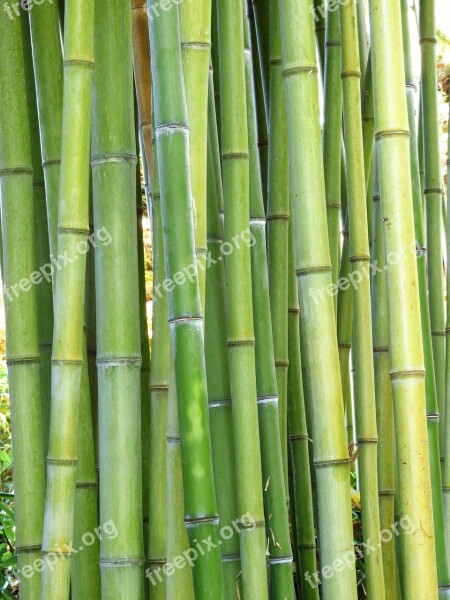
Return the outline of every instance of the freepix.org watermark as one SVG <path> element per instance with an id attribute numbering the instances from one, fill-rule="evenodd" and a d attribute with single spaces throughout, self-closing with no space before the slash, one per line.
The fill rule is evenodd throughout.
<path id="1" fill-rule="evenodd" d="M 413 241 L 406 248 L 402 248 L 397 252 L 391 252 L 387 254 L 385 263 L 383 268 L 379 267 L 377 260 L 365 264 L 358 270 L 353 271 L 347 276 L 338 278 L 337 283 L 329 283 L 328 285 L 320 287 L 310 287 L 308 291 L 309 295 L 313 300 L 316 305 L 327 296 L 336 296 L 340 290 L 344 291 L 352 287 L 357 290 L 361 283 L 380 272 L 384 272 L 397 265 L 409 254 L 417 256 L 424 256 L 424 251 L 420 246 L 417 241 Z"/>
<path id="2" fill-rule="evenodd" d="M 38 6 L 43 4 L 46 1 L 53 5 L 54 0 L 22 0 L 14 3 L 10 2 L 4 2 L 3 7 L 3 11 L 7 13 L 8 17 L 12 20 L 16 17 L 20 17 L 20 8 L 24 11 L 28 12 L 36 5 Z"/>
<path id="3" fill-rule="evenodd" d="M 224 540 L 229 540 L 235 535 L 240 533 L 243 524 L 245 524 L 245 529 L 251 531 L 255 529 L 257 523 L 249 512 L 235 520 L 229 525 L 222 526 L 216 543 L 212 540 L 212 536 L 208 536 L 208 538 L 198 541 L 194 539 L 195 547 L 190 547 L 180 555 L 176 556 L 172 562 L 167 562 L 161 567 L 154 569 L 146 568 L 145 575 L 154 587 L 163 581 L 163 577 L 169 577 L 175 574 L 177 570 L 181 570 L 188 564 L 193 568 L 197 559 L 211 551 L 221 546 Z"/>
<path id="4" fill-rule="evenodd" d="M 320 20 L 319 13 L 323 20 L 324 19 L 327 11 L 334 12 L 338 9 L 340 5 L 345 6 L 352 1 L 355 5 L 359 0 L 325 0 L 320 6 L 314 6 L 312 3 L 309 7 L 309 11 L 314 17 L 315 22 L 318 22 Z"/>
<path id="5" fill-rule="evenodd" d="M 197 276 L 198 270 L 205 271 L 212 266 L 222 261 L 224 256 L 228 256 L 243 245 L 249 248 L 256 244 L 256 239 L 251 229 L 247 229 L 233 237 L 231 241 L 224 241 L 218 242 L 220 247 L 219 250 L 220 253 L 217 259 L 214 259 L 209 251 L 204 255 L 200 255 L 196 257 L 196 263 L 188 265 L 181 270 L 174 274 L 172 278 L 167 278 L 161 283 L 154 286 L 154 294 L 157 294 L 160 299 L 163 295 L 161 289 L 167 293 L 171 292 L 176 286 L 185 284 L 188 279 L 192 284 Z"/>
<path id="6" fill-rule="evenodd" d="M 355 549 L 350 549 L 342 553 L 341 557 L 335 559 L 331 565 L 326 565 L 319 570 L 311 573 L 307 570 L 304 574 L 304 578 L 313 589 L 322 583 L 322 579 L 331 579 L 335 574 L 340 572 L 347 568 L 353 568 L 358 559 L 362 559 L 382 548 L 382 544 L 390 542 L 394 536 L 398 537 L 402 532 L 407 535 L 411 535 L 415 530 L 413 523 L 409 516 L 404 516 L 397 521 L 388 528 L 384 529 L 380 532 L 380 537 L 374 546 L 370 539 L 355 545 Z"/>
<path id="7" fill-rule="evenodd" d="M 50 262 L 43 265 L 38 270 L 34 271 L 27 277 L 23 278 L 18 282 L 8 286 L 3 286 L 3 292 L 4 298 L 7 298 L 9 302 L 13 302 L 20 294 L 29 292 L 33 285 L 38 285 L 45 280 L 50 283 L 56 271 L 60 271 L 78 260 L 79 256 L 87 254 L 91 247 L 97 247 L 98 243 L 104 246 L 108 246 L 112 242 L 112 238 L 105 226 L 91 234 L 85 239 L 79 241 L 76 246 L 76 254 L 70 257 L 67 251 L 57 256 L 50 255 Z"/>
<path id="8" fill-rule="evenodd" d="M 115 539 L 118 535 L 118 531 L 113 521 L 110 520 L 90 531 L 84 533 L 81 538 L 81 544 L 78 548 L 73 547 L 73 540 L 68 545 L 64 544 L 63 547 L 56 545 L 54 551 L 46 552 L 42 557 L 37 559 L 30 564 L 26 564 L 22 569 L 14 572 L 15 577 L 20 582 L 20 576 L 27 578 L 31 578 L 36 573 L 40 573 L 47 567 L 51 572 L 59 561 L 65 560 L 73 555 L 83 551 L 86 547 L 90 547 L 98 540 L 103 540 L 103 535 L 108 539 Z"/>

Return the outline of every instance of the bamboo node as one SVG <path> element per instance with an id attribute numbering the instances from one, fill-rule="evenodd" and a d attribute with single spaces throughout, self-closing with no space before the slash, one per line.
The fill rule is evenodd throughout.
<path id="1" fill-rule="evenodd" d="M 81 360 L 60 359 L 56 359 L 52 358 L 51 363 L 54 366 L 81 366 L 84 362 Z"/>
<path id="2" fill-rule="evenodd" d="M 65 466 L 69 467 L 76 466 L 78 463 L 78 459 L 65 459 L 53 458 L 48 456 L 47 459 L 47 463 L 48 465 Z"/>
<path id="3" fill-rule="evenodd" d="M 187 528 L 192 528 L 198 526 L 196 525 L 201 525 L 210 523 L 215 525 L 219 525 L 219 515 L 206 515 L 201 517 L 187 517 L 184 521 Z"/>
<path id="4" fill-rule="evenodd" d="M 110 356 L 112 357 L 104 356 L 106 357 L 97 358 L 96 365 L 103 368 L 115 367 L 128 366 L 132 366 L 141 368 L 142 360 L 140 356 L 129 356 L 131 357 L 123 356 L 124 357 L 116 356 L 118 357 Z"/>
<path id="5" fill-rule="evenodd" d="M 400 379 L 412 379 L 416 378 L 425 379 L 425 370 L 421 369 L 406 369 L 404 370 L 390 370 L 390 376 L 391 380 Z"/>
<path id="6" fill-rule="evenodd" d="M 267 215 L 266 218 L 267 221 L 274 221 L 278 220 L 285 221 L 289 221 L 290 219 L 290 215 L 288 214 L 274 214 L 272 215 Z"/>
<path id="7" fill-rule="evenodd" d="M 176 317 L 170 317 L 168 320 L 169 325 L 176 325 L 177 323 L 190 322 L 203 322 L 203 317 L 200 315 L 190 315 L 182 316 L 183 315 Z"/>
<path id="8" fill-rule="evenodd" d="M 369 438 L 359 438 L 359 436 L 356 440 L 357 444 L 359 445 L 376 444 L 378 443 L 378 439 L 377 437 Z"/>
<path id="9" fill-rule="evenodd" d="M 425 43 L 430 43 L 437 44 L 437 39 L 434 37 L 425 37 L 420 39 L 419 40 L 419 44 L 421 45 Z"/>
<path id="10" fill-rule="evenodd" d="M 137 155 L 130 153 L 111 153 L 107 154 L 101 154 L 92 156 L 91 161 L 91 167 L 97 166 L 102 164 L 128 162 L 133 164 L 137 164 Z"/>
<path id="11" fill-rule="evenodd" d="M 281 58 L 274 58 L 269 60 L 269 65 L 281 65 L 282 63 L 282 62 Z"/>
<path id="12" fill-rule="evenodd" d="M 6 362 L 8 367 L 13 366 L 29 364 L 40 364 L 40 360 L 41 360 L 39 356 L 26 356 L 22 357 L 16 357 L 12 358 L 6 357 Z"/>
<path id="13" fill-rule="evenodd" d="M 79 235 L 84 237 L 88 235 L 89 235 L 90 231 L 89 228 L 85 229 L 81 228 L 75 228 L 60 226 L 57 227 L 57 232 L 63 234 L 68 233 L 66 234 L 70 234 Z"/>
<path id="14" fill-rule="evenodd" d="M 257 404 L 278 404 L 278 396 L 258 396 L 257 399 Z"/>
<path id="15" fill-rule="evenodd" d="M 221 155 L 222 160 L 239 159 L 245 159 L 245 160 L 249 159 L 249 153 L 241 152 L 238 152 L 234 153 L 226 153 Z"/>
<path id="16" fill-rule="evenodd" d="M 100 557 L 100 568 L 132 567 L 139 566 L 143 566 L 145 563 L 145 557 L 137 557 L 115 558 L 104 558 Z"/>
<path id="17" fill-rule="evenodd" d="M 388 497 L 395 496 L 395 490 L 379 490 L 378 495 L 384 497 Z"/>
<path id="18" fill-rule="evenodd" d="M 318 72 L 318 68 L 315 64 L 313 65 L 302 65 L 291 67 L 286 68 L 282 70 L 283 77 L 289 77 L 298 74 L 300 74 L 307 71 L 308 75 L 312 73 L 317 74 Z"/>
<path id="19" fill-rule="evenodd" d="M 314 274 L 318 273 L 322 273 L 331 272 L 332 270 L 331 266 L 325 265 L 327 266 L 320 266 L 310 267 L 300 268 L 295 270 L 295 274 L 299 277 L 301 276 Z"/>
<path id="20" fill-rule="evenodd" d="M 372 199 L 374 203 L 375 202 L 379 202 L 381 199 L 380 195 L 374 195 Z"/>
<path id="21" fill-rule="evenodd" d="M 227 345 L 228 347 L 249 346 L 254 346 L 255 344 L 255 340 L 253 339 L 242 339 L 240 340 L 227 340 Z"/>
<path id="22" fill-rule="evenodd" d="M 172 123 L 162 123 L 156 126 L 155 129 L 156 135 L 157 133 L 170 131 L 172 129 L 176 130 L 180 130 L 189 132 L 190 130 L 188 124 L 184 123 L 178 123 L 174 122 Z"/>
<path id="23" fill-rule="evenodd" d="M 89 69 L 93 70 L 95 66 L 95 62 L 93 61 L 77 59 L 69 59 L 63 61 L 63 66 L 66 67 L 70 67 L 74 66 L 81 67 L 85 67 Z"/>
<path id="24" fill-rule="evenodd" d="M 446 336 L 446 332 L 445 330 L 443 331 L 432 331 L 432 336 L 436 336 L 436 337 L 440 336 L 444 337 Z"/>
<path id="25" fill-rule="evenodd" d="M 326 48 L 333 47 L 340 47 L 341 45 L 341 44 L 340 40 L 330 40 L 326 42 L 325 45 Z"/>
<path id="26" fill-rule="evenodd" d="M 382 130 L 375 132 L 375 140 L 377 141 L 382 138 L 385 137 L 389 137 L 402 136 L 410 138 L 410 131 L 407 129 L 392 129 L 388 130 Z"/>
<path id="27" fill-rule="evenodd" d="M 426 188 L 424 189 L 424 193 L 425 195 L 430 194 L 438 194 L 442 195 L 443 194 L 443 190 L 440 188 Z"/>
<path id="28" fill-rule="evenodd" d="M 440 417 L 440 414 L 438 413 L 427 413 L 427 420 L 432 421 L 439 421 Z"/>
<path id="29" fill-rule="evenodd" d="M 42 548 L 40 544 L 38 545 L 20 546 L 16 546 L 15 550 L 17 555 L 18 554 L 27 554 L 39 551 L 39 553 L 42 549 Z"/>
<path id="30" fill-rule="evenodd" d="M 227 406 L 231 406 L 232 402 L 232 398 L 224 398 L 226 399 L 213 400 L 209 402 L 208 403 L 208 407 L 211 408 L 218 408 Z"/>
<path id="31" fill-rule="evenodd" d="M 25 166 L 18 166 L 14 167 L 10 167 L 2 169 L 0 169 L 0 177 L 12 175 L 18 175 L 22 174 L 33 175 L 33 169 L 29 167 Z"/>
<path id="32" fill-rule="evenodd" d="M 319 468 L 331 468 L 335 466 L 344 465 L 348 465 L 349 463 L 349 459 L 347 456 L 346 458 L 340 459 L 320 460 L 314 460 L 313 463 L 316 469 Z"/>
<path id="33" fill-rule="evenodd" d="M 293 562 L 293 557 L 292 555 L 290 556 L 286 556 L 269 558 L 268 562 L 269 562 L 270 565 L 279 564 L 288 564 Z"/>
<path id="34" fill-rule="evenodd" d="M 366 262 L 370 262 L 370 256 L 368 255 L 359 255 L 361 256 L 356 255 L 354 256 L 350 256 L 349 258 L 349 262 L 351 263 Z"/>
<path id="35" fill-rule="evenodd" d="M 187 41 L 185 42 L 181 42 L 180 45 L 182 49 L 189 49 L 200 50 L 209 51 L 211 48 L 211 44 L 210 42 L 200 41 Z"/>
<path id="36" fill-rule="evenodd" d="M 361 79 L 361 75 L 360 71 L 344 71 L 340 73 L 341 79 L 344 79 L 354 77 L 360 79 Z"/>
<path id="37" fill-rule="evenodd" d="M 298 542 L 297 547 L 299 550 L 315 550 L 316 548 L 316 544 L 310 543 L 299 543 Z"/>
<path id="38" fill-rule="evenodd" d="M 389 352 L 389 347 L 387 346 L 373 346 L 373 352 L 376 353 L 384 353 Z"/>

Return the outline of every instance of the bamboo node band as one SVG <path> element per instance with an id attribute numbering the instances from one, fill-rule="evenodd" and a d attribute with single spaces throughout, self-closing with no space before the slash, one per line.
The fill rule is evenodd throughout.
<path id="1" fill-rule="evenodd" d="M 281 564 L 288 564 L 293 562 L 293 556 L 291 555 L 292 556 L 287 556 L 279 557 L 269 558 L 269 561 L 268 561 L 270 565 Z"/>
<path id="2" fill-rule="evenodd" d="M 341 79 L 351 78 L 352 77 L 356 78 L 361 79 L 361 75 L 360 71 L 344 71 L 340 73 Z"/>
<path id="3" fill-rule="evenodd" d="M 100 567 L 103 568 L 129 567 L 143 566 L 145 563 L 145 557 L 127 557 L 125 558 L 100 558 Z"/>
<path id="4" fill-rule="evenodd" d="M 310 543 L 299 543 L 298 542 L 297 547 L 299 550 L 315 550 L 316 548 L 316 544 Z"/>
<path id="5" fill-rule="evenodd" d="M 186 123 L 178 123 L 175 122 L 171 123 L 162 123 L 156 126 L 155 129 L 156 134 L 161 133 L 166 133 L 167 131 L 174 130 L 181 130 L 185 132 L 189 132 L 190 130 L 189 125 Z"/>
<path id="6" fill-rule="evenodd" d="M 71 66 L 84 67 L 93 70 L 95 66 L 95 61 L 76 59 L 69 59 L 63 61 L 63 66 L 66 67 L 73 67 Z"/>
<path id="7" fill-rule="evenodd" d="M 393 129 L 389 130 L 382 130 L 375 132 L 375 140 L 377 141 L 384 137 L 397 137 L 395 136 L 411 138 L 410 137 L 410 131 L 406 129 Z"/>
<path id="8" fill-rule="evenodd" d="M 295 270 L 295 273 L 298 277 L 308 275 L 319 273 L 324 273 L 331 272 L 332 270 L 331 266 L 326 265 L 328 266 L 322 266 L 310 267 L 300 268 Z"/>
<path id="9" fill-rule="evenodd" d="M 267 221 L 274 221 L 278 220 L 285 221 L 289 221 L 290 219 L 290 215 L 288 214 L 274 214 L 272 215 L 267 215 L 266 218 Z"/>
<path id="10" fill-rule="evenodd" d="M 76 484 L 76 488 L 79 489 L 97 489 L 98 487 L 98 483 L 96 482 L 77 482 Z"/>
<path id="11" fill-rule="evenodd" d="M 118 356 L 116 357 L 112 356 L 110 357 L 106 356 L 104 357 L 97 358 L 96 365 L 103 368 L 116 367 L 129 366 L 141 368 L 142 361 L 141 357 L 137 356 L 130 357 L 122 356 L 124 357 Z"/>
<path id="12" fill-rule="evenodd" d="M 236 562 L 240 561 L 240 555 L 230 555 L 226 556 L 222 556 L 222 562 Z"/>
<path id="13" fill-rule="evenodd" d="M 61 164 L 61 160 L 59 159 L 47 159 L 49 160 L 45 160 L 42 162 L 42 166 L 45 170 L 46 167 L 53 166 L 58 166 Z"/>
<path id="14" fill-rule="evenodd" d="M 430 43 L 437 44 L 437 39 L 434 37 L 425 37 L 420 39 L 419 40 L 419 44 Z"/>
<path id="15" fill-rule="evenodd" d="M 256 225 L 263 226 L 263 228 L 266 224 L 266 217 L 262 217 L 258 216 L 259 217 L 250 217 L 250 226 L 258 226 Z"/>
<path id="16" fill-rule="evenodd" d="M 327 202 L 326 205 L 327 208 L 332 209 L 341 209 L 341 204 L 337 203 L 335 203 Z"/>
<path id="17" fill-rule="evenodd" d="M 36 552 L 40 552 L 42 551 L 42 547 L 39 543 L 39 545 L 19 546 L 16 546 L 15 550 L 17 555 L 18 554 L 28 554 Z"/>
<path id="18" fill-rule="evenodd" d="M 198 525 L 208 524 L 210 523 L 214 525 L 219 525 L 219 515 L 206 515 L 201 517 L 185 518 L 184 522 L 187 528 L 194 528 Z"/>
<path id="19" fill-rule="evenodd" d="M 169 385 L 165 384 L 155 384 L 149 386 L 150 392 L 167 392 L 169 389 Z"/>
<path id="20" fill-rule="evenodd" d="M 82 360 L 59 359 L 53 358 L 51 360 L 51 364 L 54 366 L 80 366 L 84 363 L 83 362 Z"/>
<path id="21" fill-rule="evenodd" d="M 210 42 L 202 41 L 184 41 L 186 42 L 181 42 L 180 45 L 182 49 L 191 49 L 203 51 L 209 51 L 211 48 L 211 44 Z"/>
<path id="22" fill-rule="evenodd" d="M 306 434 L 300 434 L 298 435 L 293 435 L 289 436 L 289 440 L 292 442 L 303 441 L 309 441 L 310 437 Z"/>
<path id="23" fill-rule="evenodd" d="M 346 465 L 348 466 L 349 462 L 349 457 L 341 459 L 320 460 L 314 460 L 313 463 L 316 469 L 319 468 L 331 468 L 335 466 Z"/>
<path id="24" fill-rule="evenodd" d="M 283 77 L 288 77 L 305 72 L 309 75 L 313 73 L 316 74 L 318 73 L 318 68 L 316 64 L 312 65 L 302 65 L 284 68 L 282 72 Z"/>
<path id="25" fill-rule="evenodd" d="M 416 378 L 425 379 L 425 370 L 419 369 L 407 369 L 403 370 L 390 370 L 390 376 L 391 380 L 400 379 L 412 379 Z"/>
<path id="26" fill-rule="evenodd" d="M 384 353 L 389 352 L 389 347 L 387 346 L 373 346 L 373 352 L 376 353 Z"/>
<path id="27" fill-rule="evenodd" d="M 439 421 L 440 417 L 440 414 L 438 413 L 427 413 L 427 420 L 432 421 Z"/>
<path id="28" fill-rule="evenodd" d="M 169 325 L 176 325 L 177 323 L 192 322 L 203 322 L 203 317 L 200 315 L 189 315 L 185 316 L 171 317 L 168 320 Z"/>
<path id="29" fill-rule="evenodd" d="M 79 228 L 75 228 L 60 226 L 58 226 L 57 231 L 58 233 L 65 234 L 71 234 L 83 236 L 88 236 L 90 232 L 89 228 L 85 229 Z"/>
<path id="30" fill-rule="evenodd" d="M 249 153 L 241 152 L 238 152 L 234 153 L 225 153 L 221 155 L 222 160 L 239 159 L 243 159 L 248 160 L 249 158 Z"/>
<path id="31" fill-rule="evenodd" d="M 349 261 L 350 263 L 369 262 L 370 260 L 370 256 L 366 255 L 359 255 L 361 256 L 356 255 L 355 256 L 351 256 L 349 257 Z"/>
<path id="32" fill-rule="evenodd" d="M 269 65 L 274 65 L 274 66 L 283 64 L 281 58 L 274 58 L 269 60 Z"/>
<path id="33" fill-rule="evenodd" d="M 33 175 L 33 169 L 27 166 L 14 166 L 16 167 L 11 167 L 0 169 L 0 177 L 7 176 L 19 175 L 22 174 Z"/>
<path id="34" fill-rule="evenodd" d="M 273 404 L 277 405 L 278 403 L 278 396 L 258 396 L 257 399 L 257 403 L 258 405 L 263 404 Z"/>
<path id="35" fill-rule="evenodd" d="M 288 313 L 291 314 L 300 314 L 300 309 L 297 307 L 290 307 L 292 308 L 288 308 Z"/>
<path id="36" fill-rule="evenodd" d="M 424 194 L 438 194 L 442 195 L 443 194 L 443 190 L 440 188 L 425 188 L 424 190 Z"/>
<path id="37" fill-rule="evenodd" d="M 40 356 L 26 356 L 22 357 L 18 356 L 20 357 L 15 357 L 11 358 L 7 357 L 6 362 L 8 367 L 13 366 L 31 364 L 40 364 L 41 358 L 40 360 Z"/>
<path id="38" fill-rule="evenodd" d="M 443 331 L 432 331 L 432 336 L 436 336 L 436 337 L 440 336 L 444 337 L 446 336 L 446 332 L 445 330 Z"/>
<path id="39" fill-rule="evenodd" d="M 211 408 L 219 408 L 224 407 L 231 406 L 232 402 L 232 398 L 224 398 L 226 399 L 212 400 L 208 402 L 208 407 Z"/>
<path id="40" fill-rule="evenodd" d="M 379 490 L 378 495 L 382 497 L 388 497 L 395 496 L 395 490 Z"/>
<path id="41" fill-rule="evenodd" d="M 378 439 L 377 437 L 365 438 L 359 438 L 359 436 L 356 440 L 357 444 L 360 445 L 376 444 L 378 443 Z"/>
<path id="42" fill-rule="evenodd" d="M 137 163 L 137 158 L 136 154 L 128 153 L 110 153 L 106 154 L 95 155 L 91 159 L 91 166 L 94 167 L 102 164 L 115 163 L 119 163 L 123 162 L 135 164 Z"/>
<path id="43" fill-rule="evenodd" d="M 147 558 L 145 562 L 151 566 L 153 565 L 158 566 L 165 565 L 166 561 L 166 558 Z"/>
<path id="44" fill-rule="evenodd" d="M 79 459 L 61 459 L 49 457 L 47 457 L 47 464 L 50 465 L 63 466 L 72 467 L 77 465 L 79 461 L 77 460 Z"/>
<path id="45" fill-rule="evenodd" d="M 333 47 L 340 47 L 341 45 L 341 44 L 340 40 L 330 40 L 326 42 L 325 45 L 326 48 Z"/>
<path id="46" fill-rule="evenodd" d="M 228 347 L 249 346 L 254 346 L 255 344 L 255 340 L 253 339 L 243 339 L 241 340 L 227 340 L 227 345 Z"/>
<path id="47" fill-rule="evenodd" d="M 380 195 L 374 195 L 372 199 L 374 203 L 375 202 L 379 202 L 381 199 Z"/>

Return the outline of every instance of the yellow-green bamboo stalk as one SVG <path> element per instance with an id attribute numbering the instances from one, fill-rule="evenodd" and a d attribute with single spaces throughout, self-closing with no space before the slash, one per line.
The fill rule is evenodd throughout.
<path id="1" fill-rule="evenodd" d="M 422 337 L 420 329 L 420 305 L 416 259 L 410 245 L 414 243 L 414 230 L 410 165 L 408 116 L 404 88 L 405 84 L 400 7 L 400 3 L 381 0 L 370 0 L 370 17 L 372 37 L 372 62 L 374 86 L 375 126 L 380 182 L 381 204 L 384 225 L 383 235 L 387 261 L 393 257 L 397 263 L 389 266 L 387 295 L 389 318 L 390 360 L 390 374 L 393 387 L 398 475 L 398 497 L 401 516 L 409 519 L 414 534 L 401 536 L 402 548 L 401 557 L 404 598 L 415 598 L 420 590 L 420 598 L 436 598 L 437 592 L 436 562 L 431 504 L 431 489 L 427 437 L 425 395 L 425 376 Z M 406 296 L 409 302 L 402 301 Z"/>

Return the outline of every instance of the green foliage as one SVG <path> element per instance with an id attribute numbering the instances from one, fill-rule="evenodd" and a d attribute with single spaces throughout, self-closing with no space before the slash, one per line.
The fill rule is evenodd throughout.
<path id="1" fill-rule="evenodd" d="M 11 439 L 11 425 L 9 399 L 6 369 L 3 366 L 0 370 L 0 598 L 3 600 L 17 597 L 17 582 L 12 572 L 17 568 L 17 559 L 15 553 L 15 534 L 13 480 L 13 461 Z"/>

